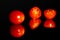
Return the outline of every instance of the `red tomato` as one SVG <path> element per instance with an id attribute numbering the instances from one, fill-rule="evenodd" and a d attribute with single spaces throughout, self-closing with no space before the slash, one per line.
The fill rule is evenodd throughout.
<path id="1" fill-rule="evenodd" d="M 21 25 L 14 25 L 10 27 L 10 34 L 14 37 L 18 38 L 23 36 L 25 32 L 25 28 Z"/>
<path id="2" fill-rule="evenodd" d="M 9 16 L 10 21 L 14 24 L 19 24 L 23 22 L 25 18 L 24 13 L 20 11 L 16 10 L 15 10 L 11 12 Z"/>
<path id="3" fill-rule="evenodd" d="M 36 19 L 40 17 L 41 17 L 41 10 L 37 7 L 33 7 L 32 9 L 31 7 L 29 14 L 31 18 Z"/>
<path id="4" fill-rule="evenodd" d="M 39 19 L 32 19 L 29 21 L 29 25 L 32 30 L 35 29 L 41 24 L 41 20 Z"/>
<path id="5" fill-rule="evenodd" d="M 54 21 L 52 20 L 46 20 L 44 23 L 44 27 L 47 28 L 55 28 L 56 25 Z"/>
<path id="6" fill-rule="evenodd" d="M 53 19 L 56 15 L 56 10 L 50 9 L 48 9 L 44 11 L 44 16 L 48 19 Z"/>

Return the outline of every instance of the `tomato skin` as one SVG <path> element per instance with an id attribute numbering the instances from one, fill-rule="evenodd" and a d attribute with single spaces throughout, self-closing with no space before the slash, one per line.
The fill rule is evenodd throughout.
<path id="1" fill-rule="evenodd" d="M 17 38 L 22 37 L 25 33 L 25 28 L 21 25 L 12 25 L 10 28 L 10 32 L 11 36 Z"/>
<path id="2" fill-rule="evenodd" d="M 41 20 L 39 19 L 32 19 L 29 21 L 29 25 L 32 30 L 33 30 L 37 28 L 39 28 L 37 27 L 41 24 Z"/>
<path id="3" fill-rule="evenodd" d="M 29 12 L 30 17 L 33 19 L 39 19 L 37 18 L 41 17 L 41 10 L 36 6 L 32 8 L 31 8 Z"/>
<path id="4" fill-rule="evenodd" d="M 25 18 L 24 13 L 18 10 L 15 10 L 11 12 L 9 16 L 9 19 L 11 23 L 16 24 L 21 24 L 24 20 Z"/>
<path id="5" fill-rule="evenodd" d="M 47 28 L 55 28 L 56 26 L 55 22 L 52 20 L 46 20 L 44 23 L 44 27 Z"/>
<path id="6" fill-rule="evenodd" d="M 45 11 L 44 9 L 44 14 L 45 18 L 49 19 L 53 19 L 56 15 L 56 10 L 52 9 L 46 9 Z"/>

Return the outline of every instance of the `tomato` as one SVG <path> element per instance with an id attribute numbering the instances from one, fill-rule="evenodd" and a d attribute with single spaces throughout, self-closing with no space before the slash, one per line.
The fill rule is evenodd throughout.
<path id="1" fill-rule="evenodd" d="M 11 22 L 14 24 L 19 24 L 23 22 L 25 18 L 24 13 L 18 10 L 15 10 L 11 12 L 9 16 L 10 23 Z"/>
<path id="2" fill-rule="evenodd" d="M 41 17 L 41 11 L 38 7 L 34 7 L 30 9 L 29 14 L 31 18 L 36 19 L 40 17 Z"/>
<path id="3" fill-rule="evenodd" d="M 48 19 L 53 19 L 56 15 L 56 10 L 52 9 L 48 9 L 44 10 L 44 16 Z"/>

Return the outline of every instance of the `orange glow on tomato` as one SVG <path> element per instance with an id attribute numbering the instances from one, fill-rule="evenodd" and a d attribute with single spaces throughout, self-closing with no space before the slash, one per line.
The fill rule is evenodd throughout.
<path id="1" fill-rule="evenodd" d="M 56 26 L 55 22 L 52 20 L 46 20 L 44 23 L 44 27 L 47 28 L 55 28 Z"/>
<path id="2" fill-rule="evenodd" d="M 25 28 L 21 25 L 14 25 L 10 27 L 10 34 L 14 37 L 18 38 L 23 36 L 25 32 Z"/>
<path id="3" fill-rule="evenodd" d="M 23 22 L 25 18 L 24 13 L 20 11 L 16 10 L 15 10 L 11 12 L 9 16 L 10 21 L 14 24 L 19 24 Z"/>
<path id="4" fill-rule="evenodd" d="M 53 19 L 56 15 L 56 10 L 50 9 L 48 9 L 44 11 L 44 16 L 48 19 Z"/>
<path id="5" fill-rule="evenodd" d="M 40 19 L 32 19 L 29 21 L 29 25 L 31 29 L 35 29 L 40 25 L 41 21 Z"/>
<path id="6" fill-rule="evenodd" d="M 30 17 L 34 19 L 36 19 L 40 17 L 41 17 L 41 11 L 38 7 L 35 7 L 31 8 L 31 9 L 29 13 Z"/>

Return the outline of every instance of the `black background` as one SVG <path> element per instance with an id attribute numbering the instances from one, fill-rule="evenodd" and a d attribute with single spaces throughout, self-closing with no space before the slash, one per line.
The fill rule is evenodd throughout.
<path id="1" fill-rule="evenodd" d="M 12 1 L 12 0 L 8 0 L 8 1 L 6 0 L 5 1 L 0 1 L 1 4 L 0 4 L 0 10 L 1 10 L 0 16 L 1 16 L 0 19 L 1 21 L 0 21 L 0 25 L 1 27 L 0 27 L 1 34 L 0 35 L 1 35 L 1 37 L 3 37 L 2 40 L 4 39 L 6 39 L 6 40 L 33 40 L 36 39 L 36 40 L 45 39 L 43 37 L 46 37 L 47 40 L 47 37 L 50 38 L 49 36 L 51 36 L 52 39 L 54 36 L 56 37 L 56 34 L 60 32 L 60 16 L 59 15 L 60 15 L 60 6 L 59 3 L 60 3 L 60 1 L 57 0 L 55 1 L 55 0 L 40 0 L 40 1 L 39 0 L 20 0 L 19 2 L 18 0 L 15 1 L 16 0 Z M 10 26 L 14 25 L 9 21 L 9 13 L 14 10 L 20 10 L 20 11 L 23 11 L 25 15 L 25 21 L 22 24 L 25 27 L 26 30 L 25 35 L 20 38 L 14 38 L 14 37 L 12 37 L 9 32 L 9 28 L 10 28 Z M 32 30 L 29 28 L 29 21 L 30 21 L 30 17 L 29 17 L 29 11 L 33 6 L 36 6 L 39 7 L 41 10 L 42 11 L 42 15 L 40 19 L 41 19 L 42 22 L 36 30 Z M 45 9 L 52 8 L 52 9 L 55 9 L 58 12 L 56 13 L 56 17 L 53 20 L 55 21 L 56 24 L 56 28 L 55 29 L 47 29 L 43 27 L 44 21 L 47 19 L 45 18 L 43 13 Z M 48 36 L 46 37 L 46 36 Z M 42 37 L 42 38 L 41 38 Z"/>

